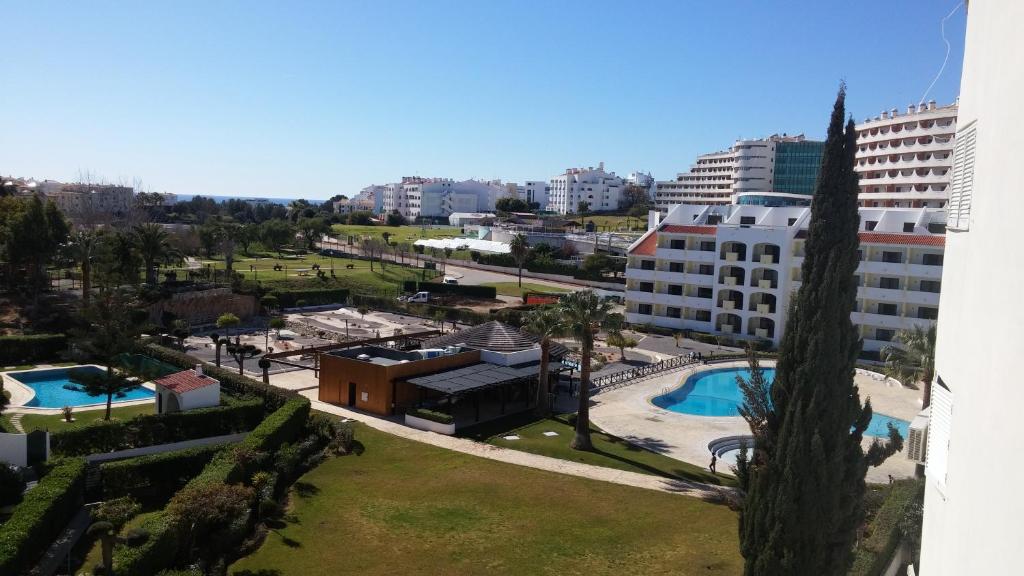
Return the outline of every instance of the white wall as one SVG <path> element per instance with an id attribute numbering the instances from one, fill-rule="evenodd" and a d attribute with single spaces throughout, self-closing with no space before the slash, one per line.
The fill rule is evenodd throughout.
<path id="1" fill-rule="evenodd" d="M 220 402 L 220 384 L 213 384 L 202 388 L 190 391 L 180 396 L 182 410 L 187 410 L 199 408 L 219 406 Z"/>
<path id="2" fill-rule="evenodd" d="M 948 447 L 929 443 L 929 465 L 927 470 L 921 575 L 1021 574 L 1019 555 L 1024 545 L 1024 496 L 1021 491 L 1024 463 L 1017 449 L 1024 396 L 1019 364 L 1024 347 L 1024 308 L 1019 305 L 1020 286 L 1024 285 L 1024 211 L 1018 182 L 1004 168 L 1016 165 L 1024 145 L 1024 122 L 1018 101 L 1024 89 L 1024 45 L 1020 40 L 1019 24 L 1024 20 L 1024 3 L 1019 0 L 977 0 L 970 2 L 958 124 L 958 139 L 976 122 L 976 156 L 968 231 L 948 232 L 938 327 L 936 370 L 953 395 Z M 937 464 L 946 451 L 946 470 Z"/>
<path id="3" fill-rule="evenodd" d="M 21 467 L 27 466 L 27 435 L 23 434 L 18 434 L 0 433 L 0 462 L 6 462 Z"/>

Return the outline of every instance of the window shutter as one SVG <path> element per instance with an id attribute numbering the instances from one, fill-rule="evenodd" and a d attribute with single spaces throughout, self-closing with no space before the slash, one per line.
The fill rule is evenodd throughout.
<path id="1" fill-rule="evenodd" d="M 932 387 L 930 410 L 930 419 L 927 440 L 927 462 L 926 475 L 934 480 L 941 487 L 946 486 L 948 454 L 951 435 L 951 425 L 953 405 L 953 395 L 951 391 L 940 378 L 937 378 Z"/>
<path id="2" fill-rule="evenodd" d="M 965 231 L 969 230 L 969 221 L 973 192 L 976 139 L 976 125 L 972 123 L 957 134 L 954 148 L 949 201 L 947 205 L 947 228 L 955 230 Z"/>

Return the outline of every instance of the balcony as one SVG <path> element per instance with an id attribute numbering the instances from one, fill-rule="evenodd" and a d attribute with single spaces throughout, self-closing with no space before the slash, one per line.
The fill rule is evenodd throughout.
<path id="1" fill-rule="evenodd" d="M 689 250 L 658 247 L 655 251 L 655 257 L 664 260 L 693 262 L 712 263 L 714 259 L 714 251 Z"/>
<path id="2" fill-rule="evenodd" d="M 627 279 L 646 281 L 654 281 L 661 278 L 659 278 L 662 273 L 655 270 L 649 270 L 638 268 L 628 267 L 625 272 L 625 275 Z"/>
<path id="3" fill-rule="evenodd" d="M 773 265 L 778 263 L 778 262 L 775 256 L 768 254 L 764 254 L 759 258 L 759 263 L 769 265 Z"/>

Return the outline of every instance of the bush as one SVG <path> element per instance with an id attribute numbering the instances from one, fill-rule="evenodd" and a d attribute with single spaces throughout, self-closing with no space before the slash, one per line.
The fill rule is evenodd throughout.
<path id="1" fill-rule="evenodd" d="M 241 445 L 250 447 L 259 451 L 272 451 L 282 444 L 293 441 L 304 428 L 310 412 L 310 405 L 309 400 L 301 396 L 297 396 L 286 403 L 278 410 L 269 416 L 247 436 Z"/>
<path id="2" fill-rule="evenodd" d="M 887 497 L 867 528 L 867 533 L 855 552 L 854 562 L 849 574 L 853 576 L 877 576 L 883 573 L 889 561 L 892 557 L 903 535 L 899 528 L 908 508 L 923 497 L 923 482 L 919 480 L 903 480 L 892 483 Z"/>
<path id="3" fill-rule="evenodd" d="M 140 415 L 126 421 L 113 420 L 109 421 L 98 420 L 78 428 L 59 431 L 51 434 L 51 449 L 54 454 L 69 456 L 77 456 L 207 437 L 237 433 L 252 429 L 260 423 L 264 415 L 263 402 L 258 399 L 228 401 L 228 405 L 162 414 Z"/>
<path id="4" fill-rule="evenodd" d="M 111 524 L 115 532 L 119 531 L 128 521 L 139 513 L 141 509 L 139 502 L 130 496 L 124 496 L 106 500 L 93 509 L 91 514 L 93 522 L 107 522 Z"/>
<path id="5" fill-rule="evenodd" d="M 149 535 L 140 542 L 124 546 L 116 546 L 113 555 L 114 573 L 121 575 L 144 575 L 155 574 L 172 562 L 178 553 L 180 542 L 178 528 L 166 513 L 160 512 L 147 517 L 140 525 L 138 530 Z"/>
<path id="6" fill-rule="evenodd" d="M 35 334 L 31 335 L 14 335 L 0 336 L 0 366 L 6 366 L 30 364 L 38 360 L 49 360 L 54 358 L 67 347 L 67 339 L 65 334 Z"/>
<path id="7" fill-rule="evenodd" d="M 342 304 L 347 301 L 349 294 L 349 290 L 341 288 L 329 289 L 320 289 L 313 288 L 309 289 L 273 289 L 268 296 L 276 297 L 279 307 L 293 307 L 298 306 L 301 301 L 307 306 L 331 304 Z"/>
<path id="8" fill-rule="evenodd" d="M 26 483 L 20 471 L 0 460 L 0 506 L 5 506 L 20 501 L 25 487 Z"/>
<path id="9" fill-rule="evenodd" d="M 74 458 L 54 462 L 48 474 L 43 477 L 35 488 L 26 493 L 22 502 L 15 509 L 12 515 L 0 528 L 0 574 L 20 574 L 26 572 L 29 567 L 49 546 L 65 527 L 79 508 L 84 491 L 86 464 L 84 459 Z"/>
<path id="10" fill-rule="evenodd" d="M 407 411 L 407 414 L 419 418 L 443 424 L 452 424 L 455 418 L 451 415 L 436 411 L 423 408 L 414 408 Z"/>
<path id="11" fill-rule="evenodd" d="M 104 463 L 101 467 L 102 488 L 104 498 L 111 498 L 133 493 L 138 490 L 144 489 L 168 499 L 176 491 L 189 479 L 201 472 L 214 456 L 228 445 L 216 444 Z"/>

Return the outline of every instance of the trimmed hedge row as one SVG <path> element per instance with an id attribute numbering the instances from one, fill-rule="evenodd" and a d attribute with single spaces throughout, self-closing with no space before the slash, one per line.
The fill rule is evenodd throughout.
<path id="1" fill-rule="evenodd" d="M 155 489 L 169 497 L 183 484 L 182 478 L 191 478 L 201 472 L 214 456 L 228 445 L 224 443 L 150 455 L 100 464 L 104 500 L 131 494 L 140 489 L 147 488 Z"/>
<path id="2" fill-rule="evenodd" d="M 54 454 L 68 456 L 78 456 L 229 434 L 251 430 L 259 424 L 264 414 L 263 400 L 256 398 L 243 400 L 233 400 L 226 405 L 171 413 L 139 415 L 129 420 L 96 421 L 78 428 L 51 433 L 51 449 Z"/>
<path id="3" fill-rule="evenodd" d="M 176 525 L 174 518 L 162 511 L 149 518 L 141 528 L 150 532 L 146 542 L 138 546 L 119 546 L 115 548 L 114 557 L 115 573 L 120 574 L 155 574 L 172 563 L 180 547 L 180 536 L 184 531 L 183 527 Z M 248 449 L 263 452 L 272 450 L 284 443 L 293 441 L 301 432 L 310 413 L 310 400 L 297 395 L 268 417 L 238 445 L 242 451 Z M 207 483 L 221 483 L 228 484 L 240 482 L 245 472 L 242 464 L 236 460 L 233 450 L 225 450 L 216 454 L 197 476 L 190 480 L 186 487 Z"/>
<path id="4" fill-rule="evenodd" d="M 227 391 L 238 396 L 255 396 L 263 399 L 266 412 L 271 412 L 279 408 L 290 399 L 298 395 L 296 392 L 275 387 L 222 368 L 218 368 L 210 364 L 204 364 L 204 373 L 220 381 L 222 391 Z M 140 346 L 139 353 L 151 356 L 156 359 L 183 369 L 193 368 L 199 360 L 187 354 L 156 344 L 151 343 Z"/>
<path id="5" fill-rule="evenodd" d="M 347 301 L 350 291 L 343 288 L 331 289 L 327 289 L 309 288 L 311 289 L 273 289 L 268 294 L 276 297 L 279 306 L 284 307 L 295 307 L 299 301 L 304 301 L 307 306 L 331 304 L 341 304 Z"/>
<path id="6" fill-rule="evenodd" d="M 853 565 L 849 573 L 850 576 L 877 576 L 883 574 L 903 536 L 899 526 L 909 506 L 923 497 L 923 482 L 919 480 L 901 480 L 893 483 L 885 500 L 868 526 L 868 535 L 860 544 L 855 552 Z"/>
<path id="7" fill-rule="evenodd" d="M 49 360 L 54 358 L 67 347 L 67 337 L 63 334 L 35 334 L 31 335 L 12 335 L 0 336 L 0 366 L 6 366 L 30 364 L 38 360 Z"/>
<path id="8" fill-rule="evenodd" d="M 76 458 L 57 462 L 35 488 L 26 493 L 23 500 L 15 509 L 13 514 L 0 528 L 0 574 L 24 574 L 34 561 L 44 552 L 67 525 L 79 508 L 85 487 L 86 465 L 84 459 Z"/>
<path id="9" fill-rule="evenodd" d="M 452 415 L 424 408 L 413 408 L 407 411 L 408 415 L 419 418 L 443 424 L 451 424 L 455 421 Z"/>
<path id="10" fill-rule="evenodd" d="M 495 299 L 497 295 L 496 288 L 491 286 L 448 284 L 433 282 L 419 282 L 410 280 L 403 282 L 403 291 L 408 292 L 428 291 L 432 293 L 451 294 L 463 295 L 469 297 Z"/>

